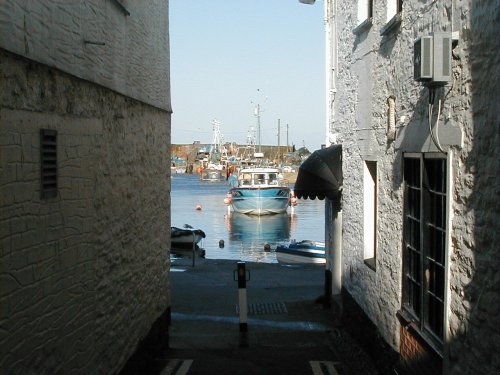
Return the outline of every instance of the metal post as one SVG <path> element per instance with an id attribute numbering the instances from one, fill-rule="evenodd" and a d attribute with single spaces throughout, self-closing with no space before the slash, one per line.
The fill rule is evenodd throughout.
<path id="1" fill-rule="evenodd" d="M 237 265 L 238 283 L 239 305 L 239 326 L 240 332 L 247 332 L 248 328 L 247 319 L 247 300 L 246 281 L 246 277 L 245 262 L 238 262 Z"/>

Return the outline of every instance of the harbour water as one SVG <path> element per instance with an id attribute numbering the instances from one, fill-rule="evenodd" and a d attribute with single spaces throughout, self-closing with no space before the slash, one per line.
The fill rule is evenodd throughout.
<path id="1" fill-rule="evenodd" d="M 182 227 L 186 223 L 197 229 L 202 229 L 206 234 L 206 238 L 199 244 L 206 252 L 205 257 L 211 259 L 223 259 L 271 263 L 277 263 L 275 249 L 277 244 L 295 239 L 298 241 L 306 239 L 318 241 L 324 241 L 324 201 L 316 200 L 298 200 L 298 204 L 293 209 L 289 208 L 286 214 L 255 216 L 240 214 L 229 211 L 223 201 L 225 196 L 229 189 L 229 185 L 225 182 L 219 183 L 200 181 L 198 174 L 172 174 L 171 201 L 171 226 Z M 270 244 L 270 251 L 265 251 L 265 244 Z M 224 241 L 224 247 L 219 246 L 220 240 Z M 195 209 L 198 205 L 202 206 L 200 210 Z"/>

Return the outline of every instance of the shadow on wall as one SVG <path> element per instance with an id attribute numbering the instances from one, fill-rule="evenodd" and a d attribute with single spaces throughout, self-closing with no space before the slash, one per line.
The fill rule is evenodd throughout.
<path id="1" fill-rule="evenodd" d="M 467 139 L 466 146 L 458 152 L 453 164 L 454 182 L 453 198 L 454 227 L 450 228 L 452 235 L 450 276 L 451 280 L 451 306 L 449 354 L 449 374 L 482 373 L 500 373 L 500 361 L 497 354 L 500 331 L 498 320 L 500 313 L 500 254 L 498 250 L 500 239 L 499 221 L 500 151 L 498 100 L 500 96 L 500 40 L 498 36 L 498 15 L 500 11 L 500 1 L 474 1 L 469 3 L 470 17 L 470 28 L 460 27 L 460 42 L 453 52 L 455 81 L 452 88 L 441 88 L 436 91 L 436 102 L 440 97 L 444 102 L 448 96 L 462 97 L 460 105 L 452 108 L 449 115 L 452 119 L 441 119 L 442 127 L 439 134 L 443 145 L 457 144 L 459 129 L 452 122 L 465 124 L 463 131 Z M 412 116 L 406 126 L 398 131 L 395 147 L 398 153 L 409 151 L 433 152 L 437 150 L 430 140 L 428 114 L 429 92 L 423 87 Z M 402 157 L 397 157 L 393 166 L 394 190 L 400 189 L 402 182 Z M 464 10 L 459 9 L 455 17 L 460 18 Z M 436 112 L 431 122 L 436 123 Z M 470 77 L 467 73 L 466 68 L 470 68 Z M 466 118 L 471 112 L 471 119 Z"/>
<path id="2" fill-rule="evenodd" d="M 472 147 L 469 153 L 464 152 L 460 162 L 464 166 L 463 175 L 458 177 L 465 180 L 469 178 L 471 183 L 459 184 L 464 191 L 471 189 L 470 196 L 457 203 L 463 216 L 471 218 L 470 226 L 472 233 L 458 233 L 453 255 L 452 275 L 458 272 L 458 265 L 471 268 L 471 279 L 466 285 L 462 285 L 464 293 L 461 303 L 468 309 L 468 314 L 459 322 L 459 326 L 452 327 L 452 338 L 450 354 L 450 373 L 500 373 L 500 361 L 498 357 L 498 337 L 500 337 L 500 325 L 497 320 L 500 313 L 500 252 L 498 251 L 500 239 L 499 220 L 499 193 L 500 149 L 498 103 L 500 95 L 500 53 L 500 40 L 498 36 L 498 14 L 500 14 L 500 1 L 470 1 L 471 28 L 460 30 L 461 41 L 470 42 L 469 61 L 471 72 L 471 80 L 470 91 L 471 95 L 472 127 L 471 131 Z M 452 299 L 459 299 L 461 290 L 452 290 Z"/>
<path id="3" fill-rule="evenodd" d="M 427 118 L 427 114 L 428 98 L 427 89 L 421 88 L 420 96 L 415 106 L 412 116 L 404 127 L 397 130 L 397 136 L 394 145 L 397 155 L 393 164 L 393 190 L 397 191 L 400 189 L 403 182 L 403 168 L 402 164 L 403 160 L 402 155 L 403 152 L 417 152 L 424 149 L 424 147 L 429 137 Z"/>

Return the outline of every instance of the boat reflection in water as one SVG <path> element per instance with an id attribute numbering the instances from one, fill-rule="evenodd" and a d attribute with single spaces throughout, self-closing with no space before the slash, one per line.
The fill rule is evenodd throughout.
<path id="1" fill-rule="evenodd" d="M 270 258 L 275 258 L 274 252 L 266 251 L 265 246 L 269 245 L 273 250 L 278 242 L 289 241 L 291 223 L 295 217 L 286 213 L 280 214 L 259 216 L 242 214 L 243 213 L 232 212 L 226 216 L 226 222 L 229 238 L 235 248 L 235 243 L 239 243 L 240 258 L 246 258 L 250 257 L 256 261 L 262 261 L 265 257 L 269 262 Z"/>
<path id="2" fill-rule="evenodd" d="M 289 215 L 285 213 L 281 214 L 258 216 L 253 216 L 234 212 L 229 215 L 228 225 L 229 223 L 229 238 L 231 241 L 256 242 L 264 244 L 267 243 L 273 244 L 277 242 L 289 240 L 290 234 L 290 223 L 291 219 Z"/>

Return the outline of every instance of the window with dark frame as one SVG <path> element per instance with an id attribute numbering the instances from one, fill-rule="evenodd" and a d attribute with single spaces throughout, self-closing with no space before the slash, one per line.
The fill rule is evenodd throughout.
<path id="1" fill-rule="evenodd" d="M 57 196 L 58 183 L 57 178 L 57 131 L 48 129 L 40 129 L 40 153 L 41 175 L 41 198 L 44 199 L 55 197 Z"/>
<path id="2" fill-rule="evenodd" d="M 405 203 L 404 212 L 404 297 L 403 308 L 410 313 L 418 324 L 419 330 L 428 334 L 437 344 L 442 345 L 444 332 L 444 309 L 446 234 L 446 178 L 446 159 L 420 156 L 422 157 L 404 157 L 404 180 L 405 184 L 404 199 Z"/>

